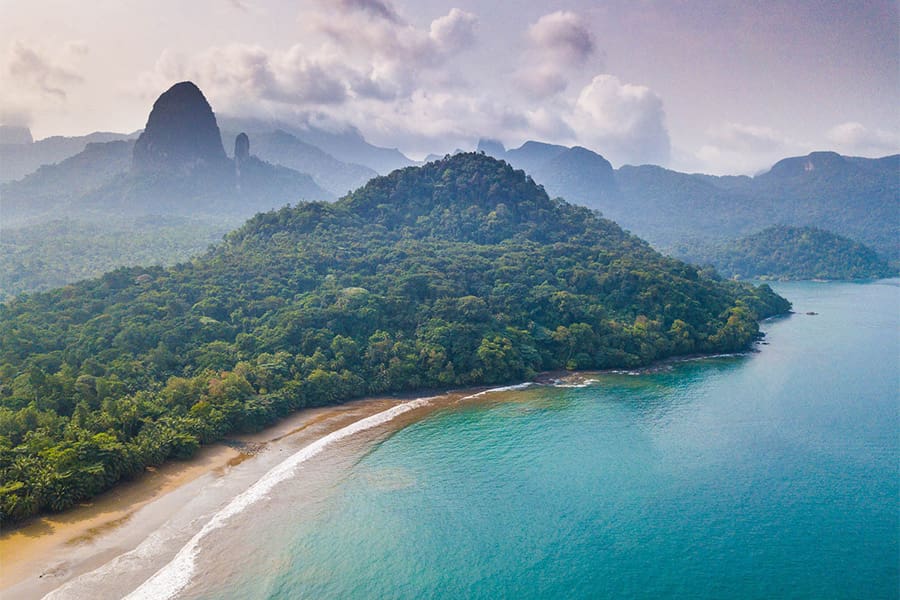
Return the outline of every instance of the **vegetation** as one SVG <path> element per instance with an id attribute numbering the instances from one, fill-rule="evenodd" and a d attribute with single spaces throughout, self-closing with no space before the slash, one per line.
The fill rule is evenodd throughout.
<path id="1" fill-rule="evenodd" d="M 711 263 L 723 276 L 730 277 L 764 279 L 874 279 L 893 276 L 898 272 L 871 249 L 850 239 L 817 228 L 776 226 L 691 257 L 696 263 Z"/>
<path id="2" fill-rule="evenodd" d="M 135 218 L 108 218 L 104 221 L 56 220 L 26 227 L 0 230 L 0 303 L 24 292 L 48 290 L 82 279 L 99 276 L 120 266 L 139 265 L 165 265 L 185 260 L 206 250 L 212 244 L 220 240 L 227 231 L 241 223 L 236 219 L 194 219 L 179 217 L 148 216 Z"/>
<path id="3" fill-rule="evenodd" d="M 900 260 L 900 222 L 897 217 L 900 197 L 900 154 L 874 159 L 842 156 L 832 152 L 814 152 L 807 156 L 788 158 L 778 162 L 768 172 L 752 177 L 721 177 L 681 173 L 653 165 L 623 166 L 614 172 L 602 158 L 584 149 L 577 153 L 561 147 L 527 143 L 522 148 L 504 153 L 515 165 L 523 167 L 553 194 L 594 209 L 662 249 L 684 259 L 692 256 L 681 251 L 697 244 L 716 244 L 744 236 L 778 224 L 823 228 L 866 244 L 891 261 Z"/>
<path id="4" fill-rule="evenodd" d="M 255 430 L 301 407 L 338 402 L 363 395 L 435 387 L 499 383 L 526 379 L 543 370 L 633 367 L 673 355 L 744 350 L 759 336 L 757 319 L 789 310 L 789 303 L 768 288 L 704 278 L 692 266 L 664 256 L 591 211 L 550 198 L 522 172 L 484 155 L 463 154 L 379 178 L 334 204 L 310 203 L 257 215 L 204 256 L 170 268 L 122 268 L 95 279 L 45 293 L 19 297 L 0 308 L 0 515 L 6 521 L 67 507 L 167 459 L 188 457 L 201 445 L 236 430 Z"/>

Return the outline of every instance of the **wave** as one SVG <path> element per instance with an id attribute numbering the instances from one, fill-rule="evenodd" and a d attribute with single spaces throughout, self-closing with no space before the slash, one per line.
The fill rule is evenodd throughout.
<path id="1" fill-rule="evenodd" d="M 271 469 L 249 488 L 235 498 L 226 506 L 212 517 L 209 522 L 184 545 L 174 558 L 127 596 L 125 600 L 161 600 L 173 597 L 188 584 L 193 576 L 200 543 L 209 533 L 224 526 L 228 520 L 264 497 L 279 483 L 291 477 L 300 465 L 318 454 L 332 443 L 388 422 L 404 413 L 429 404 L 434 397 L 413 400 L 362 419 L 329 434 L 306 446 Z"/>
<path id="2" fill-rule="evenodd" d="M 599 381 L 598 379 L 589 378 L 583 380 L 579 382 L 567 382 L 563 380 L 552 380 L 550 384 L 552 387 L 559 388 L 574 388 L 578 389 L 588 387 Z"/>
<path id="3" fill-rule="evenodd" d="M 463 397 L 461 400 L 467 400 L 483 396 L 488 394 L 500 392 L 520 390 L 530 387 L 536 383 L 532 382 L 525 382 L 517 384 L 486 389 L 477 393 Z"/>

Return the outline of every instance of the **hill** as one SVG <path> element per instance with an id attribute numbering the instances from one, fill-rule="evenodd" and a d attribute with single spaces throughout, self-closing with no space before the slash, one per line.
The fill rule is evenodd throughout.
<path id="1" fill-rule="evenodd" d="M 32 133 L 23 127 L 24 131 L 18 131 L 16 135 L 6 135 L 0 142 L 0 184 L 17 180 L 35 171 L 42 166 L 54 164 L 71 157 L 85 150 L 89 144 L 98 144 L 115 141 L 129 141 L 135 139 L 138 134 L 125 134 L 106 132 L 95 132 L 88 135 L 71 137 L 55 136 L 36 141 L 30 141 Z"/>
<path id="2" fill-rule="evenodd" d="M 844 237 L 818 228 L 774 226 L 736 241 L 725 244 L 710 253 L 693 257 L 697 263 L 711 263 L 723 276 L 758 279 L 823 279 L 834 280 L 875 279 L 895 276 L 897 272 L 871 248 Z"/>
<path id="3" fill-rule="evenodd" d="M 719 244 L 778 224 L 822 228 L 865 243 L 890 260 L 900 259 L 900 155 L 872 159 L 842 156 L 832 152 L 815 152 L 803 157 L 786 158 L 756 177 L 715 176 L 682 173 L 653 165 L 623 166 L 614 171 L 603 157 L 589 150 L 527 141 L 521 148 L 508 151 L 498 142 L 483 139 L 478 148 L 525 170 L 551 194 L 599 211 L 625 228 L 648 240 L 656 247 L 686 259 L 697 245 Z"/>
<path id="4" fill-rule="evenodd" d="M 767 288 L 703 278 L 693 266 L 660 255 L 647 244 L 586 209 L 552 199 L 524 173 L 485 155 L 463 154 L 377 178 L 334 204 L 306 203 L 255 216 L 204 256 L 172 268 L 127 268 L 50 292 L 19 297 L 0 307 L 0 505 L 3 520 L 22 518 L 38 511 L 62 509 L 154 464 L 191 454 L 198 446 L 234 430 L 258 428 L 300 407 L 338 402 L 363 395 L 426 388 L 520 381 L 542 370 L 635 367 L 672 355 L 746 350 L 759 334 L 757 319 L 788 310 L 790 304 Z"/>

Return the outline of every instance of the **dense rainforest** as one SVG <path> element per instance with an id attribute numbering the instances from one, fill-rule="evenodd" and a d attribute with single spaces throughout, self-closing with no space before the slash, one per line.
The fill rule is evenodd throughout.
<path id="1" fill-rule="evenodd" d="M 693 266 L 664 256 L 593 211 L 551 198 L 523 172 L 482 154 L 462 154 L 374 179 L 336 203 L 305 203 L 258 215 L 205 254 L 175 267 L 124 268 L 53 291 L 20 296 L 0 307 L 0 515 L 5 523 L 68 507 L 167 459 L 188 457 L 201 445 L 235 431 L 258 429 L 299 408 L 334 403 L 369 394 L 518 381 L 545 370 L 635 367 L 675 355 L 746 350 L 759 335 L 757 319 L 788 311 L 791 304 L 767 288 L 703 277 Z"/>
<path id="2" fill-rule="evenodd" d="M 738 240 L 702 250 L 696 247 L 687 251 L 688 259 L 697 264 L 712 264 L 720 274 L 726 277 L 791 280 L 810 279 L 845 280 L 862 279 L 874 279 L 896 276 L 897 270 L 891 266 L 871 248 L 847 238 L 818 228 L 774 226 Z"/>

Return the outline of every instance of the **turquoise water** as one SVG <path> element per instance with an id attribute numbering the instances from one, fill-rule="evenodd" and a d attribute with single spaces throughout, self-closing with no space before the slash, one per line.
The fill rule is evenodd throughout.
<path id="1" fill-rule="evenodd" d="M 797 315 L 764 324 L 768 343 L 751 355 L 684 362 L 651 374 L 599 374 L 589 386 L 578 388 L 542 386 L 490 395 L 443 410 L 376 441 L 336 467 L 339 471 L 315 493 L 293 491 L 286 482 L 268 507 L 247 517 L 239 542 L 224 542 L 220 555 L 207 558 L 206 574 L 185 591 L 193 597 L 297 598 L 898 598 L 900 550 L 900 447 L 898 413 L 900 386 L 900 289 L 894 280 L 872 284 L 800 283 L 776 285 L 778 291 L 793 301 Z"/>

